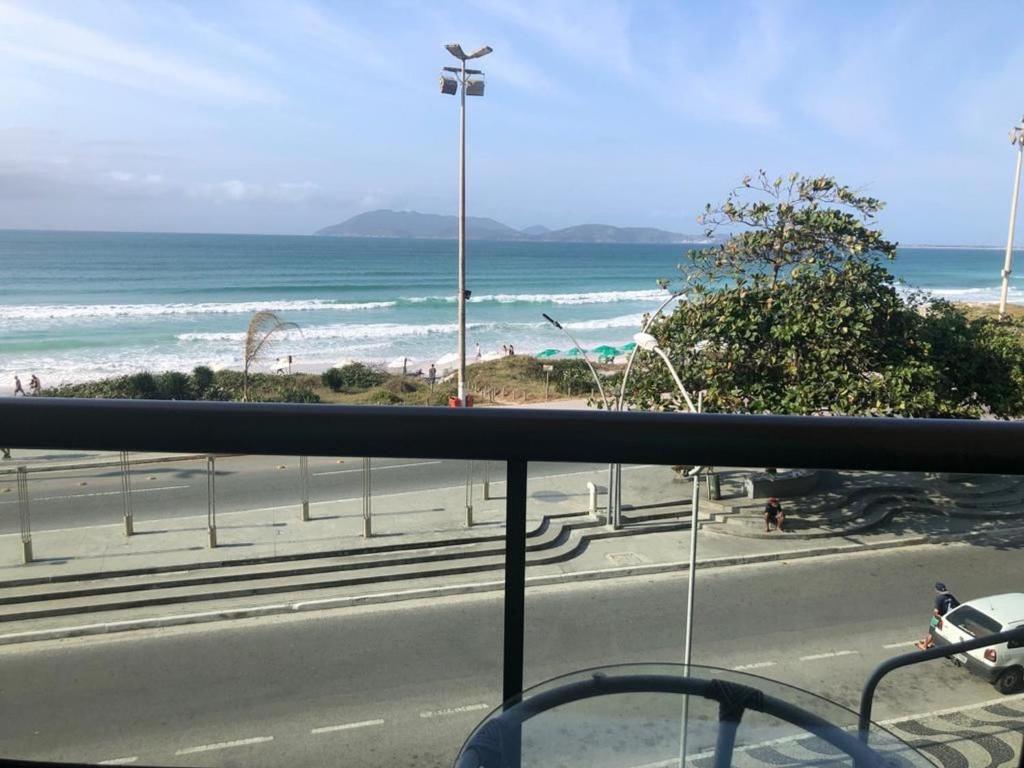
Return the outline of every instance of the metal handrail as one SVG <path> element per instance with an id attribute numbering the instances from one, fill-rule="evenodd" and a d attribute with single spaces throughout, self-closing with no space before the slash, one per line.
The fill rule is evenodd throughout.
<path id="1" fill-rule="evenodd" d="M 1024 474 L 1024 422 L 586 411 L 489 408 L 455 409 L 420 407 L 63 399 L 0 399 L 0 417 L 4 441 L 14 447 L 284 455 L 349 455 L 386 457 L 642 463 L 667 465 L 680 463 L 740 466 L 772 465 L 838 469 L 917 470 Z"/>
<path id="2" fill-rule="evenodd" d="M 664 693 L 703 697 L 719 703 L 719 737 L 716 744 L 713 762 L 714 768 L 728 768 L 732 763 L 736 729 L 747 709 L 777 717 L 819 738 L 853 758 L 858 766 L 885 766 L 888 761 L 850 733 L 815 714 L 751 686 L 726 680 L 652 674 L 608 675 L 598 673 L 585 680 L 565 684 L 514 703 L 479 729 L 464 745 L 456 762 L 457 768 L 501 768 L 518 765 L 519 731 L 525 722 L 554 708 L 594 697 L 636 693 Z"/>
<path id="3" fill-rule="evenodd" d="M 947 658 L 952 655 L 1015 640 L 1024 640 L 1024 625 L 1010 630 L 962 642 L 938 646 L 922 651 L 912 652 L 894 657 L 880 664 L 866 682 L 862 690 L 858 726 L 859 734 L 863 740 L 867 741 L 875 691 L 884 676 L 896 669 L 938 658 Z"/>

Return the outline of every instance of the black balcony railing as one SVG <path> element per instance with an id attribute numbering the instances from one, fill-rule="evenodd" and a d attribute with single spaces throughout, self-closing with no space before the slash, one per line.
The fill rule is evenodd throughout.
<path id="1" fill-rule="evenodd" d="M 836 469 L 1024 474 L 1024 423 L 977 421 L 685 414 L 509 409 L 464 409 L 143 401 L 78 400 L 21 398 L 0 400 L 0 441 L 14 447 L 161 452 L 290 455 L 346 455 L 413 458 L 501 460 L 507 462 L 503 685 L 503 700 L 513 701 L 522 693 L 526 533 L 527 463 L 535 461 L 806 467 Z"/>

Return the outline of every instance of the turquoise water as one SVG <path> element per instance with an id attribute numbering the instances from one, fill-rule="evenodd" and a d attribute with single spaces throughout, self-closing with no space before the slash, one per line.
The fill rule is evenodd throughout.
<path id="1" fill-rule="evenodd" d="M 45 385 L 150 369 L 188 369 L 200 364 L 222 367 L 240 367 L 242 340 L 250 314 L 268 308 L 302 328 L 281 338 L 275 355 L 292 355 L 297 369 L 315 370 L 350 359 L 400 365 L 405 357 L 415 369 L 455 351 L 456 243 L 449 241 L 262 236 L 20 232 L 0 231 L 0 267 L 5 278 L 0 296 L 0 386 L 17 374 L 38 374 Z M 468 309 L 468 354 L 493 354 L 511 342 L 520 353 L 569 348 L 567 340 L 540 317 L 544 311 L 561 321 L 587 346 L 628 342 L 643 314 L 657 306 L 664 295 L 656 286 L 657 278 L 672 278 L 687 246 L 470 242 L 466 284 L 473 293 Z M 902 249 L 891 269 L 909 284 L 957 300 L 996 301 L 1002 252 L 980 249 Z M 1010 299 L 1024 300 L 1016 276 Z M 271 359 L 261 369 L 277 367 Z"/>

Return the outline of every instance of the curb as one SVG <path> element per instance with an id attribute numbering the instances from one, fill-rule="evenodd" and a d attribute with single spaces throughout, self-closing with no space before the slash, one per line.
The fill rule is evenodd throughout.
<path id="1" fill-rule="evenodd" d="M 85 636 L 103 635 L 135 630 L 189 625 L 227 620 L 291 614 L 310 611 L 401 602 L 425 598 L 438 598 L 501 591 L 505 585 L 503 579 L 482 582 L 429 587 L 373 594 L 298 601 L 233 609 L 147 618 L 20 632 L 0 635 L 0 646 Z M 698 562 L 700 569 L 716 568 L 820 557 L 853 552 L 867 552 L 949 542 L 957 542 L 994 535 L 992 530 L 964 534 L 925 535 L 865 544 L 852 544 L 742 556 L 716 558 Z M 526 588 L 686 571 L 690 568 L 687 561 L 671 562 L 526 577 Z M 1024 526 L 998 531 L 1003 534 L 1024 532 Z"/>

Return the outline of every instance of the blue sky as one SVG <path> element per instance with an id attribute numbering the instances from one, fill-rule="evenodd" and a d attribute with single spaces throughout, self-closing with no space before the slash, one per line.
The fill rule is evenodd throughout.
<path id="1" fill-rule="evenodd" d="M 696 231 L 695 216 L 706 202 L 720 200 L 743 175 L 751 171 L 828 173 L 889 202 L 881 220 L 889 235 L 907 243 L 1000 243 L 1005 236 L 1015 154 L 1005 135 L 1023 110 L 1024 37 L 1018 32 L 1019 3 L 731 3 L 474 0 L 459 2 L 159 2 L 0 0 L 0 227 L 306 233 L 364 210 L 385 207 L 451 214 L 457 203 L 457 99 L 438 94 L 439 67 L 453 63 L 441 44 L 459 40 L 469 49 L 489 43 L 496 51 L 484 60 L 488 95 L 469 102 L 469 212 L 519 226 L 597 222 Z"/>

